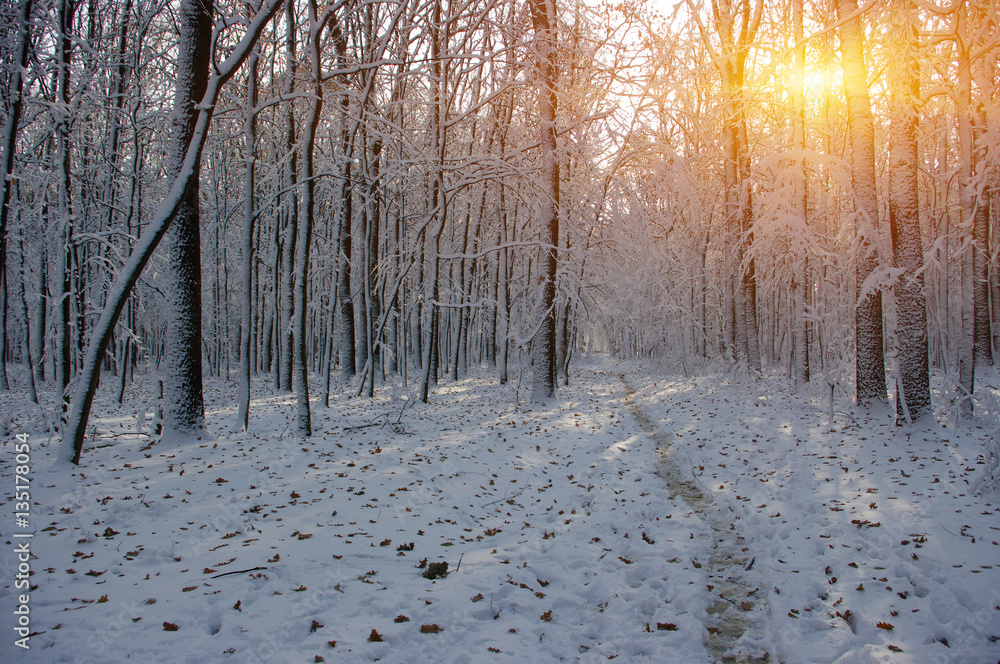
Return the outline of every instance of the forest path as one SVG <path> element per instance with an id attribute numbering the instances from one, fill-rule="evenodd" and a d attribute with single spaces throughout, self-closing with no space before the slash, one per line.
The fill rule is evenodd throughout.
<path id="1" fill-rule="evenodd" d="M 712 551 L 706 575 L 709 582 L 707 586 L 713 597 L 708 606 L 709 619 L 706 646 L 713 661 L 725 664 L 761 664 L 771 661 L 768 655 L 761 657 L 746 654 L 739 646 L 739 642 L 748 631 L 760 629 L 758 617 L 766 614 L 766 593 L 758 594 L 759 588 L 753 584 L 749 574 L 756 560 L 730 516 L 722 512 L 711 493 L 703 490 L 694 482 L 687 479 L 672 451 L 673 444 L 668 435 L 656 425 L 635 402 L 636 391 L 622 372 L 620 378 L 627 392 L 622 402 L 648 435 L 656 442 L 661 464 L 658 472 L 674 495 L 678 495 L 712 530 L 713 540 Z"/>

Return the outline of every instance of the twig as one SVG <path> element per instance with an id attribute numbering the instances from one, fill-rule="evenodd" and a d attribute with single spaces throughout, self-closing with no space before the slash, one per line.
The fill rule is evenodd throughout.
<path id="1" fill-rule="evenodd" d="M 257 567 L 240 570 L 236 570 L 215 575 L 209 578 L 213 578 L 213 579 L 231 575 L 267 569 L 267 567 L 263 566 L 259 566 Z"/>
<path id="2" fill-rule="evenodd" d="M 484 507 L 508 500 L 512 500 L 517 497 L 521 495 L 531 485 L 527 485 L 519 491 L 513 494 L 508 497 L 505 492 L 505 496 L 503 498 L 487 503 L 480 507 Z"/>

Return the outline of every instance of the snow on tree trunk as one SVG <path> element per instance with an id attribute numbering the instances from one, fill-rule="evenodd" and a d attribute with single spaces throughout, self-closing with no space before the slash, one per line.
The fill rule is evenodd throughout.
<path id="1" fill-rule="evenodd" d="M 910 3 L 906 0 L 898 0 L 893 6 L 893 42 L 897 47 L 898 68 L 891 90 L 889 162 L 890 187 L 889 198 L 889 219 L 895 264 L 902 272 L 895 282 L 897 355 L 899 378 L 896 413 L 910 422 L 931 414 L 927 341 L 926 306 L 920 226 L 917 139 L 919 88 L 919 75 L 917 62 L 913 52 L 916 37 Z"/>
<path id="2" fill-rule="evenodd" d="M 9 390 L 9 385 L 6 367 L 7 343 L 7 288 L 6 279 L 7 229 L 12 191 L 11 185 L 17 139 L 23 107 L 23 75 L 28 63 L 28 56 L 30 45 L 30 26 L 28 21 L 31 13 L 32 0 L 21 0 L 15 29 L 16 43 L 13 50 L 15 63 L 10 74 L 9 86 L 6 92 L 8 108 L 0 150 L 0 389 Z"/>
<path id="3" fill-rule="evenodd" d="M 69 387 L 72 371 L 71 338 L 71 313 L 72 285 L 71 272 L 73 268 L 73 206 L 71 180 L 72 164 L 71 147 L 69 139 L 70 127 L 70 95 L 72 52 L 72 21 L 76 6 L 67 0 L 63 0 L 58 6 L 57 15 L 59 33 L 56 41 L 59 65 L 57 80 L 58 93 L 56 139 L 56 169 L 59 177 L 58 196 L 58 216 L 56 222 L 57 234 L 63 240 L 59 250 L 59 271 L 56 276 L 60 281 L 59 285 L 58 316 L 56 325 L 57 371 L 63 410 L 67 412 L 69 405 Z"/>
<path id="4" fill-rule="evenodd" d="M 856 270 L 858 297 L 855 313 L 856 353 L 856 391 L 858 404 L 865 407 L 886 402 L 886 389 L 883 342 L 882 295 L 880 290 L 865 287 L 865 282 L 879 265 L 879 256 L 877 248 L 878 218 L 874 142 L 874 129 L 865 60 L 864 32 L 856 0 L 838 0 L 837 5 L 843 62 L 843 74 L 850 126 L 852 181 L 858 241 L 858 253 Z"/>
<path id="5" fill-rule="evenodd" d="M 285 148 L 288 159 L 286 178 L 286 203 L 283 209 L 284 226 L 281 237 L 280 287 L 276 285 L 279 290 L 278 333 L 275 340 L 278 352 L 277 372 L 275 382 L 279 389 L 292 392 L 293 356 L 293 326 L 292 319 L 294 306 L 295 268 L 298 214 L 298 200 L 297 196 L 298 172 L 295 147 L 296 143 L 296 120 L 293 104 L 286 104 Z M 288 0 L 285 4 L 286 37 L 285 41 L 286 77 L 284 92 L 290 97 L 294 91 L 294 83 L 297 60 L 296 51 L 295 2 Z"/>
<path id="6" fill-rule="evenodd" d="M 807 274 L 808 268 L 807 256 L 796 257 L 797 265 L 793 267 L 792 284 L 792 296 L 793 354 L 792 361 L 794 380 L 800 385 L 810 381 L 806 315 L 808 284 Z M 806 62 L 806 46 L 803 36 L 803 0 L 793 0 L 794 39 L 797 45 L 795 49 L 795 75 L 792 92 L 793 106 L 793 148 L 804 154 L 806 150 L 805 125 L 804 82 Z M 795 212 L 805 229 L 808 222 L 808 196 L 805 158 L 799 158 L 795 165 Z"/>
<path id="7" fill-rule="evenodd" d="M 255 49 L 248 62 L 248 77 L 245 128 L 246 171 L 244 190 L 244 208 L 242 256 L 242 283 L 240 341 L 240 364 L 238 416 L 245 432 L 249 429 L 249 413 L 252 345 L 253 341 L 253 282 L 255 255 L 255 174 L 257 81 L 259 57 L 259 49 Z"/>
<path id="8" fill-rule="evenodd" d="M 530 398 L 535 401 L 543 401 L 554 397 L 556 388 L 556 316 L 555 305 L 560 201 L 559 162 L 556 139 L 557 86 L 555 25 L 556 21 L 556 0 L 529 0 L 534 37 L 533 42 L 538 71 L 536 84 L 539 108 L 539 138 L 542 161 L 539 178 L 541 185 L 541 205 L 539 234 L 542 246 L 539 264 L 540 299 L 537 308 L 541 321 L 532 342 L 534 372 Z"/>
<path id="9" fill-rule="evenodd" d="M 323 104 L 323 88 L 320 58 L 320 41 L 326 17 L 319 18 L 315 0 L 309 0 L 309 60 L 311 91 L 305 132 L 301 148 L 302 173 L 305 181 L 300 184 L 301 196 L 298 207 L 299 213 L 296 263 L 298 267 L 296 280 L 293 321 L 293 387 L 296 397 L 297 429 L 300 436 L 307 439 L 312 433 L 308 385 L 307 334 L 308 273 L 314 216 L 314 153 L 315 139 Z"/>
<path id="10" fill-rule="evenodd" d="M 114 329 L 127 301 L 145 266 L 178 213 L 195 176 L 210 123 L 213 109 L 221 87 L 245 60 L 267 23 L 281 5 L 283 0 L 267 0 L 248 23 L 245 35 L 232 49 L 228 58 L 215 66 L 214 73 L 197 108 L 197 120 L 188 143 L 180 147 L 186 147 L 182 165 L 165 199 L 150 218 L 145 231 L 135 244 L 131 253 L 108 292 L 105 304 L 97 324 L 93 327 L 63 438 L 61 456 L 72 463 L 79 464 L 89 415 L 100 377 L 101 365 L 112 338 Z M 185 94 L 191 87 L 178 85 L 176 94 Z M 182 137 L 173 134 L 172 141 L 178 143 Z"/>
<path id="11" fill-rule="evenodd" d="M 202 387 L 202 321 L 199 182 L 200 164 L 195 164 L 192 177 L 179 210 L 167 235 L 168 252 L 167 265 L 167 330 L 165 338 L 164 420 L 166 434 L 192 435 L 204 428 L 204 407 Z M 181 40 L 178 47 L 177 90 L 172 121 L 173 137 L 168 172 L 170 179 L 178 178 L 197 120 L 196 103 L 203 98 L 208 82 L 212 51 L 212 3 L 208 0 L 184 0 L 179 9 Z"/>

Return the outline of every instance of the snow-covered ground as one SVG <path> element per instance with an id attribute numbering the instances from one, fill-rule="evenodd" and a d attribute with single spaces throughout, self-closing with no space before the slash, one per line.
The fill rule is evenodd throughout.
<path id="1" fill-rule="evenodd" d="M 39 417 L 18 394 L 0 396 L 6 426 L 0 478 L 6 488 L 0 498 L 0 662 L 490 662 L 607 661 L 710 662 L 709 629 L 719 631 L 714 605 L 726 600 L 714 547 L 723 521 L 743 540 L 737 577 L 755 599 L 739 608 L 747 620 L 736 653 L 783 662 L 992 662 L 1000 660 L 1000 499 L 969 492 L 989 429 L 986 424 L 913 430 L 893 426 L 890 418 L 827 420 L 826 405 L 772 378 L 741 382 L 728 375 L 691 379 L 595 360 L 574 371 L 574 384 L 547 407 L 515 399 L 515 385 L 499 386 L 491 375 L 441 383 L 429 405 L 387 387 L 373 401 L 338 397 L 328 409 L 315 409 L 316 436 L 305 442 L 295 437 L 290 396 L 272 393 L 267 379 L 257 380 L 250 433 L 238 431 L 233 385 L 208 385 L 210 438 L 182 445 L 148 444 L 149 416 L 136 414 L 154 388 L 144 384 L 124 407 L 102 400 L 94 410 L 99 442 L 76 471 L 55 462 L 56 443 L 33 428 Z M 16 433 L 28 433 L 31 446 L 30 651 L 16 647 L 18 544 L 13 499 Z M 657 444 L 628 409 L 639 407 L 671 444 L 671 462 L 715 504 L 693 507 L 667 489 Z M 432 563 L 448 562 L 448 575 L 429 579 Z M 638 391 L 628 403 L 622 374 Z"/>

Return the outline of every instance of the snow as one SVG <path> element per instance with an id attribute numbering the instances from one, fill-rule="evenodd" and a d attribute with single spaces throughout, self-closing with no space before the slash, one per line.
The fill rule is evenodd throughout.
<path id="1" fill-rule="evenodd" d="M 776 378 L 740 379 L 729 374 L 689 379 L 651 368 L 586 358 L 552 403 L 530 403 L 489 374 L 441 384 L 428 405 L 399 387 L 383 387 L 372 401 L 339 396 L 312 414 L 316 433 L 305 442 L 294 436 L 294 399 L 255 379 L 249 433 L 237 421 L 235 384 L 207 383 L 206 420 L 214 438 L 164 448 L 149 442 L 154 384 L 133 386 L 133 401 L 121 407 L 99 393 L 83 465 L 71 475 L 56 461 L 58 444 L 31 428 L 39 416 L 18 393 L 0 395 L 8 436 L 27 431 L 31 442 L 32 571 L 30 651 L 13 646 L 16 559 L 11 494 L 3 493 L 0 526 L 0 660 L 21 662 L 220 661 L 245 662 L 418 662 L 711 661 L 710 638 L 728 639 L 717 604 L 732 601 L 733 584 L 750 596 L 731 644 L 740 661 L 817 662 L 991 662 L 1000 660 L 1000 538 L 997 496 L 975 496 L 968 490 L 991 429 L 986 416 L 970 424 L 913 429 L 895 427 L 888 415 L 846 415 L 843 403 L 831 428 L 825 401 Z M 669 471 L 700 491 L 704 500 L 671 496 Z M 9 442 L 0 461 L 0 482 L 14 486 L 14 453 Z M 424 563 L 448 562 L 448 576 L 428 580 Z M 714 544 L 739 543 L 736 557 L 720 556 Z M 629 409 L 639 407 L 655 435 Z M 637 391 L 629 401 L 622 375 Z"/>

